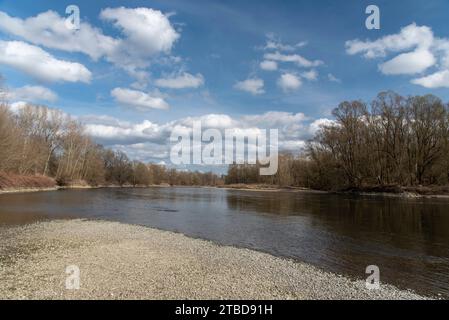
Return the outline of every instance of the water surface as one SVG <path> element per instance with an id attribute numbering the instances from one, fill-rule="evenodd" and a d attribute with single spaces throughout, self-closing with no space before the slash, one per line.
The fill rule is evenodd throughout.
<path id="1" fill-rule="evenodd" d="M 409 288 L 421 293 L 449 297 L 449 200 L 437 199 L 406 199 L 319 194 L 306 194 L 290 192 L 261 192 L 200 188 L 150 188 L 146 189 L 119 189 L 73 190 L 37 193 L 0 195 L 0 225 L 5 226 L 29 223 L 39 220 L 73 218 L 103 219 L 147 226 L 184 233 L 189 236 L 211 240 L 221 244 L 250 248 L 280 256 L 310 263 L 326 270 L 356 278 L 365 278 L 365 268 L 369 265 L 378 265 L 381 273 L 381 281 L 391 283 L 401 288 Z"/>

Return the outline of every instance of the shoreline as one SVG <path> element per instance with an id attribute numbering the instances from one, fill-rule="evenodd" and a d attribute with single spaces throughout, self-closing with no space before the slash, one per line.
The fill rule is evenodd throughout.
<path id="1" fill-rule="evenodd" d="M 51 188 L 22 188 L 0 189 L 0 195 L 5 194 L 9 194 L 28 193 L 41 192 L 56 191 L 61 189 L 58 187 L 53 187 Z"/>
<path id="2" fill-rule="evenodd" d="M 299 193 L 318 194 L 341 195 L 366 196 L 379 197 L 386 197 L 408 199 L 449 199 L 449 194 L 421 194 L 417 192 L 406 191 L 400 192 L 384 192 L 357 191 L 327 191 L 312 189 L 297 187 L 274 187 L 270 186 L 248 185 L 228 185 L 216 187 L 214 188 L 229 190 L 249 191 L 256 192 L 284 192 Z"/>
<path id="3" fill-rule="evenodd" d="M 415 192 L 406 191 L 398 193 L 394 192 L 378 192 L 356 191 L 327 191 L 303 188 L 295 187 L 285 187 L 287 188 L 270 186 L 248 185 L 234 185 L 212 186 L 179 186 L 161 185 L 139 186 L 113 186 L 115 185 L 98 186 L 74 185 L 72 186 L 59 186 L 48 188 L 16 188 L 0 189 L 0 195 L 7 194 L 16 194 L 54 191 L 65 190 L 79 190 L 102 189 L 134 189 L 157 188 L 198 188 L 230 190 L 253 192 L 285 192 L 309 194 L 348 195 L 366 197 L 379 197 L 405 199 L 449 199 L 449 194 L 422 194 Z"/>
<path id="4" fill-rule="evenodd" d="M 71 190 L 80 190 L 101 189 L 120 189 L 118 188 L 127 189 L 131 189 L 136 188 L 134 189 L 153 188 L 168 188 L 169 186 L 158 185 L 144 186 L 98 186 L 74 185 L 72 186 L 58 186 L 50 188 L 16 188 L 0 189 L 0 195 L 5 194 L 14 194 L 29 193 L 46 192 L 50 191 Z"/>
<path id="5" fill-rule="evenodd" d="M 382 283 L 380 290 L 366 290 L 364 281 L 351 279 L 323 271 L 316 267 L 303 263 L 277 257 L 253 250 L 218 245 L 209 241 L 191 238 L 181 234 L 144 227 L 105 221 L 71 220 L 60 220 L 21 226 L 0 228 L 1 241 L 0 246 L 0 276 L 2 283 L 0 290 L 0 299 L 210 299 L 409 299 L 426 299 L 426 297 Z M 69 290 L 65 288 L 66 266 L 79 265 L 81 277 L 80 290 Z"/>

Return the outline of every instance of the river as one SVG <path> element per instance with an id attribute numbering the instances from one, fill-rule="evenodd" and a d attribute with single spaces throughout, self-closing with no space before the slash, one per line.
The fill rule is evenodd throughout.
<path id="1" fill-rule="evenodd" d="M 412 289 L 419 293 L 449 298 L 449 199 L 409 199 L 304 193 L 292 192 L 246 191 L 209 188 L 175 188 L 113 189 L 76 190 L 0 195 L 0 227 L 7 227 L 43 220 L 80 218 L 108 220 L 147 226 L 182 233 L 192 237 L 210 240 L 220 244 L 249 248 L 312 264 L 325 270 L 359 279 L 366 278 L 365 270 L 368 265 L 377 265 L 380 270 L 380 280 L 403 289 Z"/>

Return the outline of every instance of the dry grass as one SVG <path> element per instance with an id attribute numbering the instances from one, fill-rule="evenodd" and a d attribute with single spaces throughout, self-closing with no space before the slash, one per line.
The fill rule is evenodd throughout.
<path id="1" fill-rule="evenodd" d="M 0 172 L 0 190 L 21 189 L 35 189 L 52 188 L 56 187 L 56 182 L 54 179 L 44 176 L 39 175 L 31 176 L 24 176 L 10 173 Z"/>

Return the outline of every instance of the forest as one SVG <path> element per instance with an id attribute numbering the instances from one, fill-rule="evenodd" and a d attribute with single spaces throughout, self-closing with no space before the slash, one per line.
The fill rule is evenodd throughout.
<path id="1" fill-rule="evenodd" d="M 60 111 L 42 106 L 29 105 L 25 106 L 13 114 L 5 103 L 0 105 L 0 187 L 18 187 L 52 185 L 52 181 L 44 177 L 49 177 L 57 184 L 61 186 L 80 185 L 86 184 L 92 186 L 114 185 L 119 186 L 129 185 L 134 186 L 142 186 L 168 184 L 173 185 L 218 185 L 221 179 L 213 173 L 186 172 L 168 168 L 162 165 L 150 164 L 130 160 L 126 154 L 120 151 L 114 151 L 97 144 L 85 133 L 82 124 Z"/>
<path id="2" fill-rule="evenodd" d="M 449 185 L 449 106 L 437 97 L 432 95 L 405 97 L 393 92 L 382 92 L 369 104 L 362 101 L 349 101 L 341 103 L 333 112 L 334 120 L 331 125 L 323 126 L 307 144 L 306 148 L 297 154 L 280 154 L 278 174 L 271 177 L 258 176 L 258 165 L 231 165 L 226 179 L 226 184 L 267 184 L 285 187 L 303 187 L 321 190 L 394 190 L 400 187 L 420 187 L 425 186 L 444 187 Z"/>

